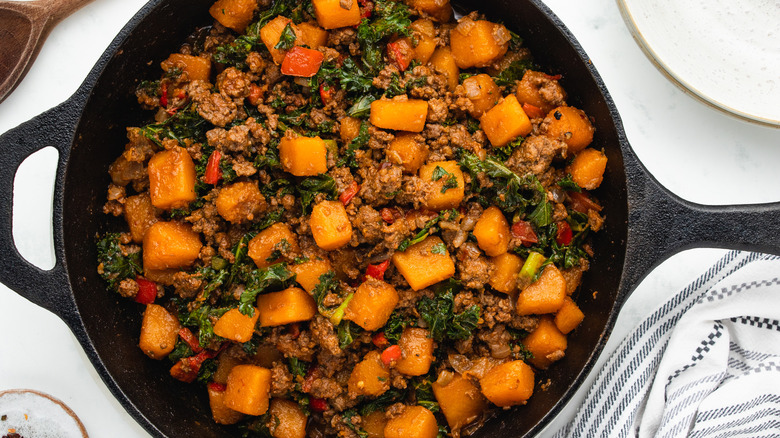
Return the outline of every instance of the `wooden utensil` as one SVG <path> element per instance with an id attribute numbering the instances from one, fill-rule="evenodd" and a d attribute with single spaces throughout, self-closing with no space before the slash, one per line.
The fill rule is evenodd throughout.
<path id="1" fill-rule="evenodd" d="M 31 65 L 52 28 L 63 19 L 92 0 L 34 0 L 32 1 L 0 1 L 0 68 L 0 103 L 14 89 Z"/>

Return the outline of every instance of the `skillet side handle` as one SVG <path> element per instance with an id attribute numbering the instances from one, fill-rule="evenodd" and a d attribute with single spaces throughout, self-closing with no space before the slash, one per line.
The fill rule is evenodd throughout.
<path id="1" fill-rule="evenodd" d="M 668 257 L 680 251 L 697 247 L 706 247 L 745 250 L 780 255 L 780 202 L 762 204 L 713 206 L 694 203 L 679 198 L 661 185 L 638 161 L 627 167 L 633 188 L 629 193 L 629 219 L 626 267 L 623 278 L 624 290 L 631 290 L 655 267 Z"/>
<path id="2" fill-rule="evenodd" d="M 50 311 L 69 323 L 78 317 L 74 301 L 70 293 L 61 250 L 61 227 L 62 223 L 61 184 L 72 138 L 78 112 L 77 106 L 71 100 L 49 110 L 5 133 L 0 138 L 0 282 L 35 304 Z M 15 175 L 19 166 L 29 155 L 47 146 L 54 146 L 59 153 L 53 210 L 53 228 L 56 264 L 51 270 L 43 270 L 26 261 L 18 251 L 13 239 L 13 187 Z"/>

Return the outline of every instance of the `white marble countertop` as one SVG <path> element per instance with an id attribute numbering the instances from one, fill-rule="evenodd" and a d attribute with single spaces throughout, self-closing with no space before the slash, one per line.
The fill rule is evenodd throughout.
<path id="1" fill-rule="evenodd" d="M 643 163 L 662 184 L 686 200 L 707 204 L 735 204 L 780 201 L 780 176 L 776 170 L 780 159 L 780 130 L 740 121 L 708 107 L 671 85 L 641 52 L 624 25 L 614 0 L 545 0 L 552 10 L 563 20 L 588 53 L 603 78 L 621 114 L 629 140 Z M 97 375 L 70 330 L 56 316 L 32 304 L 0 284 L 0 389 L 33 388 L 60 398 L 79 415 L 91 436 L 134 437 L 148 436 L 120 406 Z M 73 93 L 114 36 L 145 2 L 141 0 L 96 0 L 55 27 L 25 79 L 0 107 L 0 134 L 65 100 Z M 53 266 L 51 235 L 51 197 L 56 153 L 49 149 L 28 160 L 16 178 L 14 235 L 20 251 L 33 262 L 44 268 Z M 640 284 L 623 309 L 606 351 L 612 351 L 623 336 L 647 313 L 693 279 L 725 252 L 721 250 L 697 249 L 678 254 L 658 267 Z M 584 397 L 587 383 L 542 435 L 547 436 L 571 418 Z"/>

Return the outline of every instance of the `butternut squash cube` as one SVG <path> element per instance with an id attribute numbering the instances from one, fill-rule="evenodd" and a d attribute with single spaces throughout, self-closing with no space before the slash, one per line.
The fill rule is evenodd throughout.
<path id="1" fill-rule="evenodd" d="M 257 234 L 248 244 L 248 255 L 254 262 L 258 268 L 264 268 L 276 263 L 281 259 L 283 255 L 290 253 L 294 254 L 300 251 L 296 235 L 292 231 L 286 223 L 279 222 L 274 224 Z"/>
<path id="2" fill-rule="evenodd" d="M 285 137 L 280 141 L 279 148 L 279 152 L 280 160 L 283 170 L 297 176 L 314 176 L 322 173 L 327 172 L 327 148 L 325 142 L 319 137 L 303 137 L 291 138 Z"/>
<path id="3" fill-rule="evenodd" d="M 375 351 L 370 351 L 352 370 L 348 383 L 348 391 L 350 395 L 360 395 L 376 397 L 387 391 L 390 387 L 390 373 L 383 363 L 379 352 Z"/>
<path id="4" fill-rule="evenodd" d="M 434 211 L 449 209 L 458 207 L 464 198 L 465 190 L 465 183 L 463 174 L 457 161 L 441 161 L 439 162 L 433 162 L 423 165 L 419 171 L 419 176 L 423 181 L 430 182 L 432 186 L 426 197 L 424 202 L 427 209 Z"/>
<path id="5" fill-rule="evenodd" d="M 484 20 L 475 21 L 465 16 L 460 21 L 457 27 L 450 32 L 450 44 L 457 66 L 462 69 L 474 67 L 487 67 L 506 53 L 511 39 L 511 35 L 505 26 Z"/>
<path id="6" fill-rule="evenodd" d="M 465 79 L 463 83 L 465 94 L 473 104 L 473 108 L 469 111 L 473 118 L 480 118 L 484 112 L 489 110 L 498 103 L 502 96 L 499 88 L 488 74 L 479 74 Z"/>
<path id="7" fill-rule="evenodd" d="M 306 426 L 308 418 L 297 403 L 293 401 L 279 398 L 272 398 L 268 412 L 269 416 L 266 424 L 273 438 L 306 438 Z"/>
<path id="8" fill-rule="evenodd" d="M 225 391 L 215 389 L 209 386 L 208 389 L 209 402 L 213 418 L 216 423 L 226 425 L 234 424 L 241 420 L 244 416 L 244 414 L 233 410 L 227 407 L 224 402 Z"/>
<path id="9" fill-rule="evenodd" d="M 213 327 L 214 334 L 219 336 L 236 342 L 243 343 L 247 342 L 251 339 L 254 332 L 255 326 L 259 316 L 257 309 L 254 309 L 253 315 L 249 316 L 241 313 L 239 309 L 235 308 L 228 311 L 219 318 Z"/>
<path id="10" fill-rule="evenodd" d="M 191 265 L 198 257 L 202 246 L 199 233 L 193 231 L 190 225 L 178 222 L 157 222 L 149 227 L 143 241 L 143 260 L 144 270 L 163 270 L 181 268 Z"/>
<path id="11" fill-rule="evenodd" d="M 551 264 L 546 266 L 538 280 L 526 287 L 519 293 L 516 306 L 516 310 L 519 315 L 524 315 L 554 313 L 562 307 L 566 296 L 566 282 L 563 276 L 560 272 L 554 265 Z"/>
<path id="12" fill-rule="evenodd" d="M 124 215 L 125 219 L 128 224 L 133 241 L 137 243 L 141 243 L 148 229 L 155 223 L 159 221 L 159 217 L 155 208 L 152 204 L 148 193 L 141 194 L 127 197 L 125 202 Z"/>
<path id="13" fill-rule="evenodd" d="M 560 106 L 550 111 L 544 121 L 543 126 L 546 126 L 545 134 L 552 138 L 564 141 L 568 146 L 569 152 L 575 154 L 589 145 L 592 141 L 595 129 L 586 115 L 583 111 L 573 107 L 565 106 Z"/>
<path id="14" fill-rule="evenodd" d="M 402 275 L 413 290 L 417 291 L 452 277 L 455 272 L 455 265 L 441 239 L 436 236 L 431 236 L 420 242 L 413 245 L 402 252 L 398 251 L 393 254 L 392 260 L 395 267 Z"/>
<path id="15" fill-rule="evenodd" d="M 320 276 L 332 270 L 330 262 L 325 259 L 311 259 L 311 260 L 298 264 L 293 264 L 288 266 L 288 270 L 296 274 L 296 282 L 305 290 L 310 293 L 312 292 L 320 281 Z"/>
<path id="16" fill-rule="evenodd" d="M 493 257 L 503 254 L 507 252 L 511 235 L 509 225 L 501 210 L 494 206 L 492 206 L 483 211 L 474 228 L 473 233 L 477 240 L 478 246 L 489 256 Z"/>
<path id="17" fill-rule="evenodd" d="M 160 305 L 152 304 L 148 304 L 144 312 L 141 328 L 139 346 L 146 355 L 154 359 L 161 359 L 168 355 L 174 348 L 178 339 L 178 333 L 180 326 L 178 319 L 172 315 Z"/>
<path id="18" fill-rule="evenodd" d="M 516 97 L 512 94 L 483 114 L 480 120 L 481 129 L 483 130 L 494 147 L 502 147 L 519 136 L 524 136 L 530 133 L 532 128 L 531 123 L 521 106 Z"/>
<path id="19" fill-rule="evenodd" d="M 340 136 L 343 142 L 347 144 L 359 135 L 360 130 L 362 122 L 360 119 L 348 116 L 340 119 Z"/>
<path id="20" fill-rule="evenodd" d="M 362 418 L 362 428 L 367 434 L 367 438 L 384 438 L 384 429 L 388 421 L 383 410 L 377 410 L 379 411 L 374 411 Z"/>
<path id="21" fill-rule="evenodd" d="M 268 409 L 269 405 L 271 381 L 271 371 L 265 368 L 253 365 L 236 365 L 231 371 L 228 377 L 227 388 L 225 392 L 224 401 L 225 406 L 236 411 L 249 415 L 256 416 L 264 414 Z"/>
<path id="22" fill-rule="evenodd" d="M 529 104 L 539 108 L 545 115 L 555 107 L 545 96 L 558 96 L 562 99 L 566 99 L 566 93 L 557 80 L 552 79 L 544 73 L 531 70 L 526 70 L 521 81 L 517 82 L 517 88 L 516 95 L 520 104 Z M 542 89 L 546 91 L 542 95 Z"/>
<path id="23" fill-rule="evenodd" d="M 551 316 L 545 315 L 540 318 L 537 328 L 521 341 L 525 347 L 534 357 L 528 361 L 539 369 L 546 369 L 554 362 L 564 357 L 564 354 L 567 347 L 567 340 L 566 336 L 558 330 Z"/>
<path id="24" fill-rule="evenodd" d="M 406 406 L 400 415 L 389 420 L 386 424 L 384 430 L 384 438 L 436 438 L 438 434 L 438 424 L 434 415 L 431 411 L 422 406 L 417 405 L 413 406 Z"/>
<path id="25" fill-rule="evenodd" d="M 437 44 L 435 28 L 432 21 L 427 19 L 419 19 L 411 23 L 410 27 L 412 31 L 413 41 L 416 41 L 416 46 L 413 47 L 414 53 L 413 59 L 417 60 L 423 65 L 427 64 L 436 48 Z"/>
<path id="26" fill-rule="evenodd" d="M 350 26 L 355 26 L 360 24 L 362 18 L 360 13 L 359 6 L 357 1 L 352 1 L 349 9 L 342 7 L 340 0 L 312 0 L 315 15 L 320 26 L 325 29 L 333 29 Z"/>
<path id="27" fill-rule="evenodd" d="M 602 182 L 607 163 L 607 157 L 602 151 L 588 148 L 579 151 L 567 169 L 571 175 L 573 181 L 583 188 L 589 190 L 593 190 L 599 187 Z"/>
<path id="28" fill-rule="evenodd" d="M 322 201 L 313 207 L 310 220 L 310 226 L 312 234 L 317 245 L 322 249 L 328 251 L 340 248 L 347 244 L 351 240 L 352 234 L 352 227 L 344 205 L 339 201 Z"/>
<path id="29" fill-rule="evenodd" d="M 358 286 L 352 298 L 347 305 L 344 318 L 354 322 L 365 330 L 370 331 L 374 331 L 383 327 L 389 318 L 399 300 L 399 297 L 394 287 L 383 281 L 370 277 Z"/>
<path id="30" fill-rule="evenodd" d="M 491 262 L 495 269 L 488 283 L 497 291 L 512 295 L 516 292 L 518 281 L 517 277 L 523 265 L 524 261 L 517 255 L 508 252 L 492 258 Z"/>
<path id="31" fill-rule="evenodd" d="M 174 148 L 156 153 L 149 161 L 147 170 L 149 178 L 149 192 L 153 206 L 162 209 L 168 209 L 185 207 L 197 198 L 195 191 L 196 175 L 195 166 L 188 152 L 183 148 L 176 146 Z"/>
<path id="32" fill-rule="evenodd" d="M 297 45 L 304 45 L 310 48 L 315 49 L 322 46 L 326 46 L 328 37 L 328 32 L 317 25 L 316 22 L 303 22 L 297 25 L 297 26 L 300 33 L 296 42 Z"/>
<path id="33" fill-rule="evenodd" d="M 392 99 L 381 99 L 373 101 L 371 105 L 369 120 L 374 126 L 385 129 L 415 132 L 421 132 L 424 128 L 428 111 L 428 103 L 426 100 L 412 99 L 408 99 L 405 95 L 397 96 Z"/>
<path id="34" fill-rule="evenodd" d="M 392 163 L 401 165 L 405 173 L 414 174 L 423 165 L 429 154 L 428 146 L 418 134 L 410 133 L 402 133 L 398 132 L 388 146 L 385 153 L 388 160 Z"/>
<path id="35" fill-rule="evenodd" d="M 226 220 L 232 223 L 250 222 L 259 214 L 266 209 L 265 200 L 256 183 L 250 182 L 238 182 L 221 189 L 215 201 L 217 212 Z"/>
<path id="36" fill-rule="evenodd" d="M 260 324 L 263 327 L 277 326 L 297 322 L 310 320 L 317 312 L 317 306 L 310 294 L 302 289 L 295 287 L 291 287 L 282 291 L 263 294 L 258 297 L 257 302 L 257 307 L 259 312 Z"/>
<path id="37" fill-rule="evenodd" d="M 288 18 L 280 15 L 271 20 L 264 26 L 260 30 L 260 37 L 266 47 L 270 53 L 274 62 L 277 64 L 281 64 L 286 54 L 287 50 L 282 50 L 275 47 L 279 42 L 284 31 L 288 24 L 289 24 L 296 36 L 296 42 L 301 33 L 297 26 Z"/>
<path id="38" fill-rule="evenodd" d="M 209 58 L 175 53 L 170 55 L 167 59 L 161 62 L 161 68 L 166 72 L 173 68 L 179 68 L 184 72 L 185 72 L 191 81 L 198 80 L 205 81 L 209 81 L 210 77 L 211 62 Z"/>
<path id="39" fill-rule="evenodd" d="M 453 11 L 450 5 L 450 0 L 404 0 L 407 4 L 418 11 L 426 14 L 437 21 L 443 23 L 449 22 L 453 15 Z"/>
<path id="40" fill-rule="evenodd" d="M 556 313 L 554 321 L 556 326 L 563 334 L 567 334 L 576 328 L 581 323 L 584 318 L 584 314 L 573 300 L 567 296 L 564 300 L 564 304 Z"/>
<path id="41" fill-rule="evenodd" d="M 447 79 L 448 87 L 450 91 L 454 91 L 459 83 L 459 77 L 460 71 L 451 52 L 450 48 L 445 46 L 435 49 L 429 61 L 430 64 L 436 72 L 444 75 Z"/>
<path id="42" fill-rule="evenodd" d="M 521 360 L 514 360 L 516 361 L 507 362 L 496 366 L 486 373 L 484 377 L 480 379 L 480 385 L 483 395 L 491 402 L 500 407 L 506 407 L 525 403 L 530 398 L 533 393 L 534 383 L 534 373 L 531 367 Z"/>
<path id="43" fill-rule="evenodd" d="M 224 26 L 237 32 L 242 33 L 252 20 L 257 4 L 256 0 L 217 0 L 209 9 L 211 16 Z"/>
<path id="44" fill-rule="evenodd" d="M 433 361 L 434 341 L 429 335 L 428 330 L 420 328 L 405 328 L 400 337 L 398 345 L 401 347 L 402 355 L 400 359 L 396 362 L 395 369 L 402 374 L 409 376 L 418 376 L 427 374 Z"/>
<path id="45" fill-rule="evenodd" d="M 448 383 L 442 383 L 438 381 L 432 384 L 433 393 L 439 404 L 440 408 L 453 432 L 457 431 L 479 418 L 487 407 L 487 402 L 476 385 L 471 380 L 460 375 L 456 374 Z"/>

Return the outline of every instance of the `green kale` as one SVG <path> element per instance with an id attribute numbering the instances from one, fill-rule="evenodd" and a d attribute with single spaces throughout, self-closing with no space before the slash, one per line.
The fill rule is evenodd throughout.
<path id="1" fill-rule="evenodd" d="M 270 288 L 281 288 L 294 280 L 296 275 L 287 270 L 284 263 L 277 263 L 266 268 L 262 268 L 251 271 L 248 279 L 246 279 L 246 287 L 240 297 L 240 304 L 239 309 L 244 315 L 253 316 L 254 312 L 254 305 L 258 295 Z"/>
<path id="2" fill-rule="evenodd" d="M 261 231 L 282 220 L 285 211 L 283 207 L 280 207 L 267 213 L 261 220 L 252 225 L 252 230 L 257 232 Z"/>
<path id="3" fill-rule="evenodd" d="M 180 310 L 179 319 L 183 326 L 197 328 L 197 334 L 200 346 L 206 348 L 214 341 L 220 338 L 213 332 L 213 323 L 220 317 L 230 309 L 230 307 L 213 307 L 204 303 L 188 312 L 186 308 L 186 303 L 182 303 L 183 309 Z"/>
<path id="4" fill-rule="evenodd" d="M 440 285 L 434 298 L 422 297 L 418 303 L 417 308 L 421 318 L 425 321 L 432 338 L 438 342 L 442 342 L 446 339 L 453 340 L 466 339 L 472 335 L 472 331 L 476 328 L 479 322 L 481 309 L 478 305 L 472 305 L 460 313 L 454 313 L 454 293 L 459 287 L 458 283 L 451 280 Z"/>
<path id="5" fill-rule="evenodd" d="M 334 199 L 338 195 L 335 181 L 332 177 L 326 174 L 320 174 L 320 175 L 309 177 L 301 181 L 296 188 L 301 201 L 302 214 L 308 214 L 310 205 L 314 200 L 315 196 L 319 193 L 325 194 L 328 199 Z"/>
<path id="6" fill-rule="evenodd" d="M 454 174 L 447 171 L 443 168 L 437 165 L 434 170 L 432 174 L 432 181 L 437 181 L 444 178 L 444 183 L 441 190 L 441 193 L 445 193 L 448 189 L 453 188 L 457 188 L 458 184 L 457 179 Z"/>
<path id="7" fill-rule="evenodd" d="M 409 326 L 413 326 L 415 321 L 411 316 L 405 316 L 395 312 L 393 312 L 384 327 L 383 333 L 384 333 L 386 339 L 392 343 L 397 343 L 400 339 L 400 337 L 404 329 Z"/>
<path id="8" fill-rule="evenodd" d="M 346 411 L 342 412 L 342 422 L 356 434 L 360 438 L 368 438 L 368 433 L 358 426 L 353 423 L 353 417 L 358 416 L 356 409 L 351 409 Z"/>
<path id="9" fill-rule="evenodd" d="M 435 245 L 430 250 L 432 254 L 445 254 L 447 250 L 446 246 L 443 242 Z"/>
<path id="10" fill-rule="evenodd" d="M 133 252 L 128 252 L 126 248 L 119 241 L 120 234 L 116 233 L 107 233 L 97 242 L 98 258 L 98 271 L 103 279 L 107 282 L 110 289 L 117 291 L 121 281 L 128 278 L 134 279 L 143 272 L 141 255 L 141 251 Z"/>
<path id="11" fill-rule="evenodd" d="M 288 362 L 288 368 L 294 379 L 297 377 L 305 377 L 307 373 L 309 364 L 307 362 L 303 361 L 296 357 L 289 357 Z"/>
<path id="12" fill-rule="evenodd" d="M 348 320 L 342 320 L 339 324 L 337 328 L 337 336 L 339 340 L 339 348 L 344 349 L 352 343 L 363 331 L 357 324 L 355 324 Z"/>
<path id="13" fill-rule="evenodd" d="M 557 185 L 566 191 L 581 192 L 582 188 L 573 180 L 571 174 L 567 174 L 566 176 L 557 182 Z"/>
<path id="14" fill-rule="evenodd" d="M 203 383 L 207 383 L 211 381 L 213 376 L 217 369 L 218 363 L 215 359 L 207 359 L 202 363 L 197 376 L 197 381 Z"/>
<path id="15" fill-rule="evenodd" d="M 398 247 L 397 251 L 403 252 L 411 246 L 422 241 L 430 235 L 436 232 L 438 230 L 435 226 L 440 220 L 455 220 L 459 215 L 458 211 L 453 209 L 451 210 L 444 210 L 439 212 L 438 216 L 426 222 L 423 228 L 411 238 L 404 239 Z"/>
<path id="16" fill-rule="evenodd" d="M 370 136 L 368 130 L 369 124 L 366 122 L 362 122 L 357 136 L 349 142 L 342 156 L 337 163 L 337 166 L 347 166 L 354 169 L 359 167 L 355 157 L 355 152 L 359 149 L 367 147 Z"/>
<path id="17" fill-rule="evenodd" d="M 182 358 L 191 356 L 195 354 L 193 350 L 186 343 L 179 339 L 173 351 L 167 355 L 168 359 L 175 363 Z"/>
<path id="18" fill-rule="evenodd" d="M 212 56 L 214 62 L 228 66 L 232 66 L 241 70 L 247 70 L 248 66 L 246 59 L 250 52 L 261 50 L 264 46 L 259 36 L 241 35 L 231 42 L 217 47 Z"/>
<path id="19" fill-rule="evenodd" d="M 346 112 L 347 116 L 358 118 L 367 118 L 370 114 L 370 104 L 377 99 L 372 95 L 368 94 L 359 98 Z"/>
<path id="20" fill-rule="evenodd" d="M 392 388 L 374 399 L 361 405 L 360 408 L 360 416 L 366 416 L 374 412 L 384 410 L 391 405 L 404 400 L 406 394 L 400 390 L 395 388 Z"/>
<path id="21" fill-rule="evenodd" d="M 363 53 L 362 58 L 363 64 L 373 72 L 378 72 L 383 65 L 382 56 L 384 46 L 380 44 L 382 40 L 393 35 L 402 36 L 409 36 L 411 21 L 409 8 L 402 3 L 388 0 L 375 0 L 371 20 L 363 20 L 358 27 L 357 39 L 361 46 Z"/>
<path id="22" fill-rule="evenodd" d="M 427 375 L 417 378 L 412 381 L 416 402 L 419 405 L 424 407 L 434 413 L 441 411 L 439 405 L 434 395 L 432 388 L 432 381 L 435 381 L 435 371 L 433 371 Z"/>
<path id="23" fill-rule="evenodd" d="M 167 138 L 176 140 L 183 146 L 185 139 L 192 139 L 199 142 L 206 142 L 205 134 L 208 129 L 209 125 L 192 106 L 192 104 L 189 104 L 167 119 L 161 122 L 150 124 L 140 128 L 143 135 L 158 145 L 162 146 L 162 140 Z"/>
<path id="24" fill-rule="evenodd" d="M 312 292 L 313 297 L 318 307 L 318 309 L 321 314 L 326 314 L 333 309 L 324 306 L 324 299 L 329 293 L 340 294 L 340 286 L 339 282 L 336 278 L 335 272 L 329 270 L 327 273 L 323 274 L 319 277 L 319 281 Z"/>
<path id="25" fill-rule="evenodd" d="M 505 162 L 519 146 L 524 142 L 525 138 L 523 137 L 517 137 L 516 139 L 508 143 L 504 146 L 499 148 L 493 148 L 493 153 L 497 161 Z"/>
<path id="26" fill-rule="evenodd" d="M 296 35 L 290 23 L 288 23 L 284 28 L 280 36 L 279 42 L 274 46 L 275 49 L 280 50 L 287 50 L 292 48 L 295 44 L 296 39 Z"/>
<path id="27" fill-rule="evenodd" d="M 515 84 L 515 81 L 521 80 L 526 70 L 532 70 L 536 68 L 533 62 L 529 60 L 519 60 L 511 62 L 509 66 L 499 73 L 499 75 L 494 78 L 496 85 L 501 86 L 511 86 Z"/>

